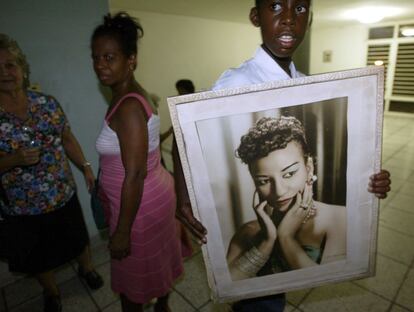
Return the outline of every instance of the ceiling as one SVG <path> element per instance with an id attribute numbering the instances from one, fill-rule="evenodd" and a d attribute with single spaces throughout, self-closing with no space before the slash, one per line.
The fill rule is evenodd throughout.
<path id="1" fill-rule="evenodd" d="M 249 9 L 254 5 L 254 0 L 153 0 L 109 0 L 110 8 L 118 10 L 122 9 L 127 10 L 145 11 L 168 14 L 190 16 L 211 19 L 242 23 L 249 23 L 248 16 Z M 401 9 L 401 14 L 395 17 L 383 19 L 383 22 L 399 20 L 414 20 L 414 0 L 395 0 L 391 1 L 379 0 L 374 1 L 354 0 L 313 0 L 314 26 L 323 26 L 334 23 L 339 26 L 351 23 L 355 23 L 355 21 L 347 20 L 341 16 L 346 10 L 371 5 L 375 7 L 383 6 L 388 7 L 392 6 Z"/>

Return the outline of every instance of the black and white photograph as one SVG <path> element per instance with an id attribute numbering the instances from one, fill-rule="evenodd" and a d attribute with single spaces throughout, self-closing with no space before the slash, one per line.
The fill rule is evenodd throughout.
<path id="1" fill-rule="evenodd" d="M 216 207 L 219 214 L 220 227 L 223 238 L 223 245 L 227 246 L 226 257 L 233 280 L 276 273 L 344 259 L 346 255 L 346 162 L 347 143 L 346 136 L 347 98 L 339 98 L 313 104 L 225 117 L 200 121 L 196 123 Z"/>

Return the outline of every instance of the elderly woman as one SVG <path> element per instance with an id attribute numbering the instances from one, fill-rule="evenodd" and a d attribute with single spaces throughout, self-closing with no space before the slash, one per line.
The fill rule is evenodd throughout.
<path id="1" fill-rule="evenodd" d="M 327 204 L 313 200 L 312 185 L 315 180 L 313 160 L 310 154 L 302 123 L 294 117 L 283 117 L 277 118 L 263 117 L 241 139 L 241 143 L 237 150 L 238 157 L 247 165 L 255 185 L 258 201 L 253 205 L 258 219 L 244 224 L 236 233 L 231 240 L 228 250 L 227 259 L 232 278 L 235 280 L 322 264 L 343 259 L 346 255 L 346 210 L 344 206 Z"/>
<path id="2" fill-rule="evenodd" d="M 41 93 L 28 91 L 29 79 L 29 67 L 23 54 L 16 41 L 4 34 L 0 34 L 0 173 L 2 192 L 2 211 L 7 223 L 7 243 L 6 254 L 10 271 L 34 275 L 44 289 L 44 311 L 61 311 L 60 294 L 54 278 L 53 269 L 75 258 L 79 264 L 79 274 L 93 290 L 103 286 L 102 279 L 93 268 L 90 257 L 88 235 L 76 193 L 76 188 L 67 157 L 82 171 L 89 189 L 93 187 L 94 176 L 90 164 L 85 158 L 78 142 L 70 130 L 69 124 L 58 102 L 52 97 Z"/>

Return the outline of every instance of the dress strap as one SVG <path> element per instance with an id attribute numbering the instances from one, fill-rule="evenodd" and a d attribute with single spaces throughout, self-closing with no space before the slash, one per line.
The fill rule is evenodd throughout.
<path id="1" fill-rule="evenodd" d="M 125 95 L 115 104 L 115 106 L 113 108 L 105 118 L 106 121 L 108 122 L 117 109 L 120 105 L 126 98 L 133 97 L 137 99 L 142 105 L 147 115 L 148 119 L 152 116 L 153 113 L 151 108 L 147 100 L 141 95 L 137 93 L 129 93 Z"/>

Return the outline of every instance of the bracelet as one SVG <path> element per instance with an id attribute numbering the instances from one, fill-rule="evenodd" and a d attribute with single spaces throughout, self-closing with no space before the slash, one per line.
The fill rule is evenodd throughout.
<path id="1" fill-rule="evenodd" d="M 252 277 L 256 275 L 259 270 L 265 265 L 269 257 L 264 255 L 254 246 L 236 261 L 235 265 L 236 264 L 239 270 L 243 272 Z"/>
<path id="2" fill-rule="evenodd" d="M 87 161 L 83 162 L 85 163 L 82 163 L 81 167 L 84 168 L 92 165 L 91 164 L 91 163 Z"/>

